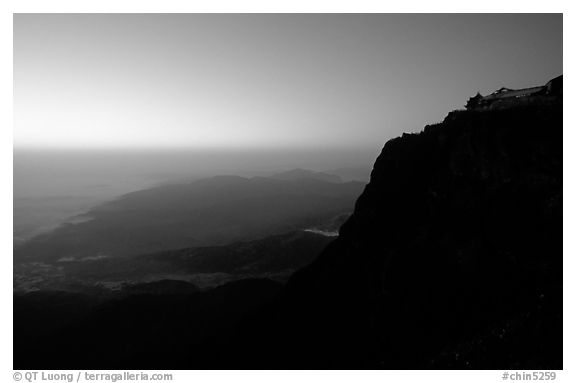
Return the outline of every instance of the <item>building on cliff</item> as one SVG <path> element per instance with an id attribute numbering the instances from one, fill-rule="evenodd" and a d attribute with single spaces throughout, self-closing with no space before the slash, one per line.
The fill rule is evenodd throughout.
<path id="1" fill-rule="evenodd" d="M 483 96 L 479 93 L 475 96 L 470 98 L 466 105 L 466 110 L 486 110 L 501 109 L 514 106 L 521 104 L 528 104 L 536 102 L 541 103 L 552 100 L 562 96 L 563 89 L 562 80 L 562 74 L 542 86 L 520 89 L 515 90 L 503 87 L 489 95 Z"/>

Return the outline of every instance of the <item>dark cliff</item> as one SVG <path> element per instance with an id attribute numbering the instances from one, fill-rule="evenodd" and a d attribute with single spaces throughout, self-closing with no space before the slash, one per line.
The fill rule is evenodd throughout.
<path id="1" fill-rule="evenodd" d="M 526 105 L 491 111 L 461 111 L 450 113 L 442 123 L 428 126 L 420 134 L 406 134 L 386 144 L 374 166 L 370 182 L 358 200 L 353 215 L 341 228 L 339 238 L 328 246 L 315 262 L 293 276 L 277 309 L 252 321 L 245 331 L 247 337 L 259 339 L 257 355 L 251 355 L 252 365 L 285 368 L 527 368 L 531 369 L 562 368 L 562 100 L 540 105 Z M 243 369 L 252 366 L 243 360 Z"/>

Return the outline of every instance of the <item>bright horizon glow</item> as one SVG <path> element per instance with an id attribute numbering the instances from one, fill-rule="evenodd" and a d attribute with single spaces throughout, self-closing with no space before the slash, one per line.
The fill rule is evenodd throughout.
<path id="1" fill-rule="evenodd" d="M 503 86 L 518 88 L 540 85 L 562 73 L 562 15 L 361 15 L 334 15 L 94 14 L 15 14 L 14 25 L 14 147 L 18 149 L 229 149 L 233 150 L 306 148 L 310 149 L 373 148 L 404 132 L 421 131 L 424 125 L 440 121 L 450 111 L 461 107 L 477 90 L 485 94 Z"/>

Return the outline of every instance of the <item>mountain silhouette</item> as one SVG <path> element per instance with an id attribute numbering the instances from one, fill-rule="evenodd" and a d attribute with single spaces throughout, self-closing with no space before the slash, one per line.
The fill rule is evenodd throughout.
<path id="1" fill-rule="evenodd" d="M 248 278 L 267 278 L 282 282 L 286 281 L 293 272 L 312 262 L 328 243 L 334 240 L 335 236 L 328 236 L 313 232 L 301 230 L 268 237 L 252 241 L 244 241 L 218 246 L 194 247 L 120 257 L 106 257 L 87 260 L 69 260 L 65 262 L 57 262 L 52 265 L 44 264 L 42 270 L 30 269 L 29 264 L 15 265 L 14 271 L 16 279 L 14 288 L 18 293 L 37 290 L 58 290 L 91 294 L 102 296 L 114 296 L 117 289 L 123 294 L 133 295 L 139 293 L 159 291 L 164 295 L 173 288 L 179 291 L 191 286 L 186 281 L 205 289 L 236 280 Z"/>
<path id="2" fill-rule="evenodd" d="M 270 368 L 379 368 L 562 369 L 562 98 L 561 94 L 527 102 L 509 103 L 501 108 L 452 112 L 441 123 L 427 126 L 420 134 L 407 134 L 387 142 L 373 168 L 370 181 L 358 200 L 353 214 L 340 229 L 340 236 L 326 248 L 312 264 L 294 274 L 288 283 L 285 295 L 274 311 L 254 317 L 246 323 L 247 328 L 239 331 L 239 344 L 247 340 L 241 335 L 249 332 L 255 354 L 237 363 L 245 368 L 266 366 Z M 264 334 L 275 331 L 278 337 L 272 342 Z"/>
<path id="3" fill-rule="evenodd" d="M 354 202 L 364 186 L 361 182 L 339 183 L 316 179 L 316 173 L 302 178 L 294 174 L 309 174 L 308 172 L 298 171 L 283 179 L 258 177 L 248 178 L 233 176 L 220 176 L 183 184 L 171 184 L 127 194 L 118 199 L 95 208 L 88 212 L 84 221 L 76 224 L 66 224 L 49 233 L 38 236 L 15 249 L 15 263 L 37 260 L 48 262 L 133 255 L 189 247 L 222 245 L 240 241 L 252 240 L 302 229 L 321 224 L 353 209 Z"/>
<path id="4" fill-rule="evenodd" d="M 339 176 L 331 174 L 320 172 L 315 172 L 307 170 L 301 169 L 296 169 L 284 172 L 275 174 L 269 177 L 274 179 L 292 181 L 306 179 L 313 179 L 321 181 L 336 183 L 342 182 L 342 180 Z"/>

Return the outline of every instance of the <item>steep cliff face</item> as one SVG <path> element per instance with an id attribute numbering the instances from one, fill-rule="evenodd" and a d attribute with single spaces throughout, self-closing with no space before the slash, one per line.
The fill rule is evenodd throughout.
<path id="1" fill-rule="evenodd" d="M 280 352 L 263 356 L 271 366 L 315 368 L 562 368 L 562 102 L 549 105 L 525 106 L 492 111 L 461 111 L 450 113 L 441 124 L 427 126 L 420 134 L 406 134 L 386 144 L 374 166 L 370 182 L 357 202 L 352 216 L 341 228 L 340 237 L 329 246 L 312 265 L 295 274 L 289 282 L 286 295 L 275 314 L 255 326 L 273 326 L 272 332 L 282 334 L 264 343 L 283 345 Z"/>

